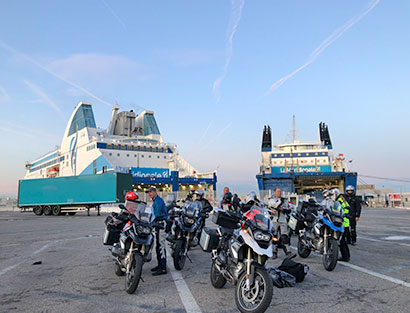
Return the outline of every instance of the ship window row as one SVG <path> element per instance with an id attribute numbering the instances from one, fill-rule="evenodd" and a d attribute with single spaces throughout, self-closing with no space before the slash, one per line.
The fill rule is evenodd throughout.
<path id="1" fill-rule="evenodd" d="M 86 147 L 87 152 L 88 151 L 90 151 L 96 148 L 96 144 L 92 144 Z"/>
<path id="2" fill-rule="evenodd" d="M 298 162 L 294 161 L 293 162 L 291 161 L 286 161 L 288 162 L 282 161 L 273 161 L 273 164 L 297 164 Z M 307 163 L 313 164 L 315 163 L 314 160 L 306 160 L 304 161 L 299 161 L 299 163 L 300 164 L 304 164 L 302 163 L 309 164 Z M 326 160 L 317 160 L 317 163 L 328 163 L 328 161 Z"/>
<path id="3" fill-rule="evenodd" d="M 135 154 L 133 156 L 129 154 L 126 154 L 126 157 L 132 157 L 137 158 L 138 156 L 139 155 Z M 116 157 L 120 157 L 122 155 L 119 153 L 115 154 L 118 156 Z M 158 154 L 157 157 L 157 159 L 160 159 L 161 158 Z M 150 155 L 148 155 L 148 158 L 152 158 L 152 156 Z M 167 156 L 163 156 L 164 159 L 167 159 Z M 110 152 L 109 155 L 110 156 L 114 155 Z M 144 158 L 144 156 L 142 153 L 141 158 Z"/>
<path id="4" fill-rule="evenodd" d="M 32 172 L 43 169 L 43 168 L 48 167 L 62 161 L 64 161 L 64 156 L 63 156 L 59 158 L 58 158 L 43 164 L 34 168 L 32 168 L 28 171 L 31 172 Z"/>
<path id="5" fill-rule="evenodd" d="M 136 151 L 151 152 L 168 153 L 172 153 L 171 149 L 167 148 L 169 147 L 142 146 L 122 144 L 101 143 L 97 143 L 97 148 L 105 149 L 120 150 Z"/>
<path id="6" fill-rule="evenodd" d="M 304 153 L 300 152 L 302 153 L 274 153 L 272 154 L 272 158 L 284 158 L 301 157 L 316 157 L 327 156 L 328 154 L 328 152 L 307 152 Z"/>

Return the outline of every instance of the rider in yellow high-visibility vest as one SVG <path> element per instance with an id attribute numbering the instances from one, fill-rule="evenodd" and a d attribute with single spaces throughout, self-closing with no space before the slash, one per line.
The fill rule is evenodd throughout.
<path id="1" fill-rule="evenodd" d="M 349 248 L 347 242 L 347 238 L 350 238 L 350 232 L 349 228 L 350 226 L 349 215 L 349 211 L 350 207 L 348 203 L 344 198 L 339 189 L 333 189 L 332 191 L 334 195 L 335 201 L 337 201 L 340 203 L 344 213 L 344 232 L 340 240 L 340 246 L 341 258 L 339 258 L 339 261 L 349 262 L 350 258 L 350 253 Z"/>

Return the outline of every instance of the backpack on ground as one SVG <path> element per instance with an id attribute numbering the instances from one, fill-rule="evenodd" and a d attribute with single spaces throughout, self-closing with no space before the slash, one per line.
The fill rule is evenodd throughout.
<path id="1" fill-rule="evenodd" d="M 273 285 L 279 288 L 292 287 L 296 286 L 296 278 L 292 275 L 284 271 L 282 271 L 275 267 L 272 267 L 268 269 L 268 273 L 269 273 L 272 279 Z"/>
<path id="2" fill-rule="evenodd" d="M 309 267 L 305 264 L 299 263 L 287 258 L 285 258 L 282 263 L 278 268 L 280 270 L 288 273 L 292 275 L 296 278 L 296 282 L 302 282 L 304 279 L 309 269 Z"/>

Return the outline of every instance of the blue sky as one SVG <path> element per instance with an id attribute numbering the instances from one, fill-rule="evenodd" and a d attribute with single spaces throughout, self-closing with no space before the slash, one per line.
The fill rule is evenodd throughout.
<path id="1" fill-rule="evenodd" d="M 0 169 L 0 193 L 10 193 L 16 190 L 16 181 L 25 175 L 24 163 L 45 153 L 59 144 L 69 117 L 75 105 L 82 100 L 92 102 L 98 126 L 107 127 L 113 102 L 118 101 L 121 109 L 154 110 L 164 140 L 178 144 L 181 155 L 202 171 L 218 169 L 220 185 L 228 184 L 237 188 L 256 188 L 255 175 L 259 168 L 261 136 L 264 123 L 272 126 L 274 143 L 284 143 L 291 126 L 292 114 L 296 115 L 298 130 L 303 140 L 316 141 L 319 121 L 328 123 L 336 153 L 342 152 L 353 161 L 353 168 L 363 174 L 399 178 L 410 177 L 409 159 L 410 155 L 409 135 L 410 109 L 409 81 L 410 73 L 410 2 L 405 0 L 389 1 L 348 0 L 342 1 L 317 0 L 273 1 L 134 1 L 89 0 L 85 1 L 0 1 L 0 137 L 2 143 Z M 314 60 L 279 87 L 268 93 L 272 85 L 307 62 L 313 56 Z M 219 88 L 213 89 L 215 81 L 221 77 Z M 315 49 L 322 47 L 326 46 L 315 56 Z"/>

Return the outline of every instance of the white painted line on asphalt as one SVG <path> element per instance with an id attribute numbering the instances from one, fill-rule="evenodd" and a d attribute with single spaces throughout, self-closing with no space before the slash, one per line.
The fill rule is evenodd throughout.
<path id="1" fill-rule="evenodd" d="M 396 242 L 383 240 L 371 238 L 368 237 L 358 236 L 358 239 L 368 240 L 369 241 L 380 242 L 382 243 L 391 245 L 392 244 L 396 244 L 404 246 L 410 247 L 410 244 L 400 242 Z"/>
<path id="2" fill-rule="evenodd" d="M 410 283 L 405 281 L 394 278 L 377 272 L 372 271 L 367 269 L 350 263 L 339 261 L 337 263 L 344 266 L 349 267 L 358 271 L 365 273 L 369 275 L 389 281 L 406 287 L 410 288 Z M 312 251 L 312 255 L 314 255 L 318 257 L 320 257 L 323 255 L 313 252 Z M 297 248 L 292 246 L 291 247 L 291 248 L 297 250 Z"/>
<path id="3" fill-rule="evenodd" d="M 169 249 L 167 249 L 168 251 L 167 261 L 167 265 L 178 292 L 181 300 L 184 306 L 187 313 L 202 313 L 195 299 L 190 291 L 188 286 L 182 276 L 181 272 L 173 270 L 173 263 L 171 260 L 171 255 Z"/>
<path id="4" fill-rule="evenodd" d="M 5 274 L 11 270 L 17 267 L 25 262 L 32 257 L 51 247 L 55 245 L 59 242 L 64 241 L 76 240 L 83 239 L 89 239 L 86 237 L 80 237 L 76 238 L 72 238 L 59 240 L 55 240 L 44 245 L 40 248 L 32 253 L 30 256 L 24 257 L 23 256 L 23 260 L 19 262 L 7 267 L 2 270 L 0 270 L 0 276 L 1 276 Z"/>
<path id="5" fill-rule="evenodd" d="M 344 266 L 349 267 L 356 270 L 385 280 L 410 288 L 410 283 L 402 280 L 398 279 L 379 273 L 372 271 L 362 267 L 357 266 L 353 264 L 344 262 L 338 261 L 338 263 Z"/>

